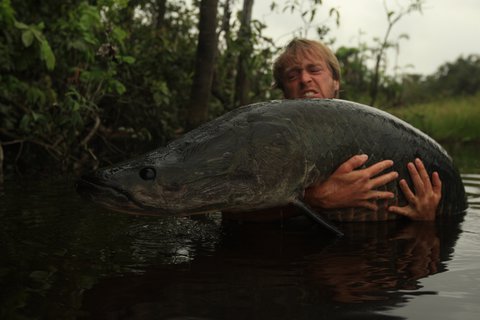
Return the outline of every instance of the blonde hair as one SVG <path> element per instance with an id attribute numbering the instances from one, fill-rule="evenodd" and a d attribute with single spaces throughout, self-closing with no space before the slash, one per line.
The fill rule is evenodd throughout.
<path id="1" fill-rule="evenodd" d="M 332 74 L 332 78 L 340 83 L 340 79 L 341 75 L 340 70 L 340 65 L 334 53 L 325 45 L 321 42 L 312 40 L 296 38 L 287 44 L 282 54 L 274 61 L 273 68 L 273 75 L 274 79 L 273 88 L 277 88 L 283 91 L 284 89 L 282 81 L 286 68 L 297 62 L 303 57 L 310 56 L 324 60 Z"/>

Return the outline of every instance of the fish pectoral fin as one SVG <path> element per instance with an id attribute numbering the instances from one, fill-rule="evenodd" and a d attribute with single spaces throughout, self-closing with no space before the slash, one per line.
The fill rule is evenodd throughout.
<path id="1" fill-rule="evenodd" d="M 325 227 L 329 230 L 334 233 L 338 236 L 344 236 L 344 233 L 341 231 L 325 218 L 321 216 L 316 212 L 308 205 L 303 201 L 299 199 L 295 199 L 292 203 L 297 207 L 301 209 L 308 216 Z"/>

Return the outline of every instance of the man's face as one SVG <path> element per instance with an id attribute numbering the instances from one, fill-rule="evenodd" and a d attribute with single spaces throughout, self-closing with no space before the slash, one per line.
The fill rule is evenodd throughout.
<path id="1" fill-rule="evenodd" d="M 289 99 L 310 98 L 336 98 L 336 93 L 339 89 L 339 82 L 332 77 L 332 73 L 323 59 L 314 57 L 310 55 L 303 55 L 303 56 L 286 68 L 283 77 L 283 90 L 285 98 Z"/>

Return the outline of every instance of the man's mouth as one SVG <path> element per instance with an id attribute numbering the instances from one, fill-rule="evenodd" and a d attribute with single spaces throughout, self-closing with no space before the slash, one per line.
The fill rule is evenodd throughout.
<path id="1" fill-rule="evenodd" d="M 306 91 L 303 93 L 303 97 L 306 98 L 312 98 L 316 96 L 318 94 L 314 91 Z"/>

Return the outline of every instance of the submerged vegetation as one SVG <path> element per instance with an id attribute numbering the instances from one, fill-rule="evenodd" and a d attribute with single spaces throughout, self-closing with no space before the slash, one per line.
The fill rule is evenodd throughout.
<path id="1" fill-rule="evenodd" d="M 253 0 L 242 0 L 242 6 L 235 0 L 170 1 L 166 0 L 105 0 L 97 1 L 75 0 L 62 1 L 2 0 L 0 4 L 0 178 L 3 170 L 22 172 L 67 172 L 107 164 L 159 146 L 197 125 L 243 104 L 265 100 L 281 98 L 280 92 L 271 90 L 271 64 L 280 48 L 264 33 L 266 24 L 252 18 Z M 398 49 L 400 39 L 389 39 L 387 30 L 385 38 L 370 45 L 364 43 L 354 47 L 340 47 L 336 52 L 342 67 L 342 89 L 341 98 L 366 103 L 374 101 L 376 106 L 392 106 L 391 110 L 439 140 L 479 140 L 474 127 L 479 97 L 467 98 L 480 91 L 480 56 L 473 54 L 442 65 L 435 74 L 427 76 L 403 73 L 392 76 L 385 73 L 387 64 L 385 51 Z M 341 13 L 317 0 L 306 0 L 308 11 L 296 1 L 272 1 L 272 8 L 298 14 L 308 29 L 316 25 L 317 35 L 312 37 L 333 44 L 328 38 L 333 33 L 326 20 L 341 24 Z M 392 28 L 396 18 L 422 8 L 423 0 L 410 0 L 405 8 L 385 11 Z M 421 103 L 418 107 L 405 107 Z M 208 58 L 208 69 L 204 62 Z"/>

